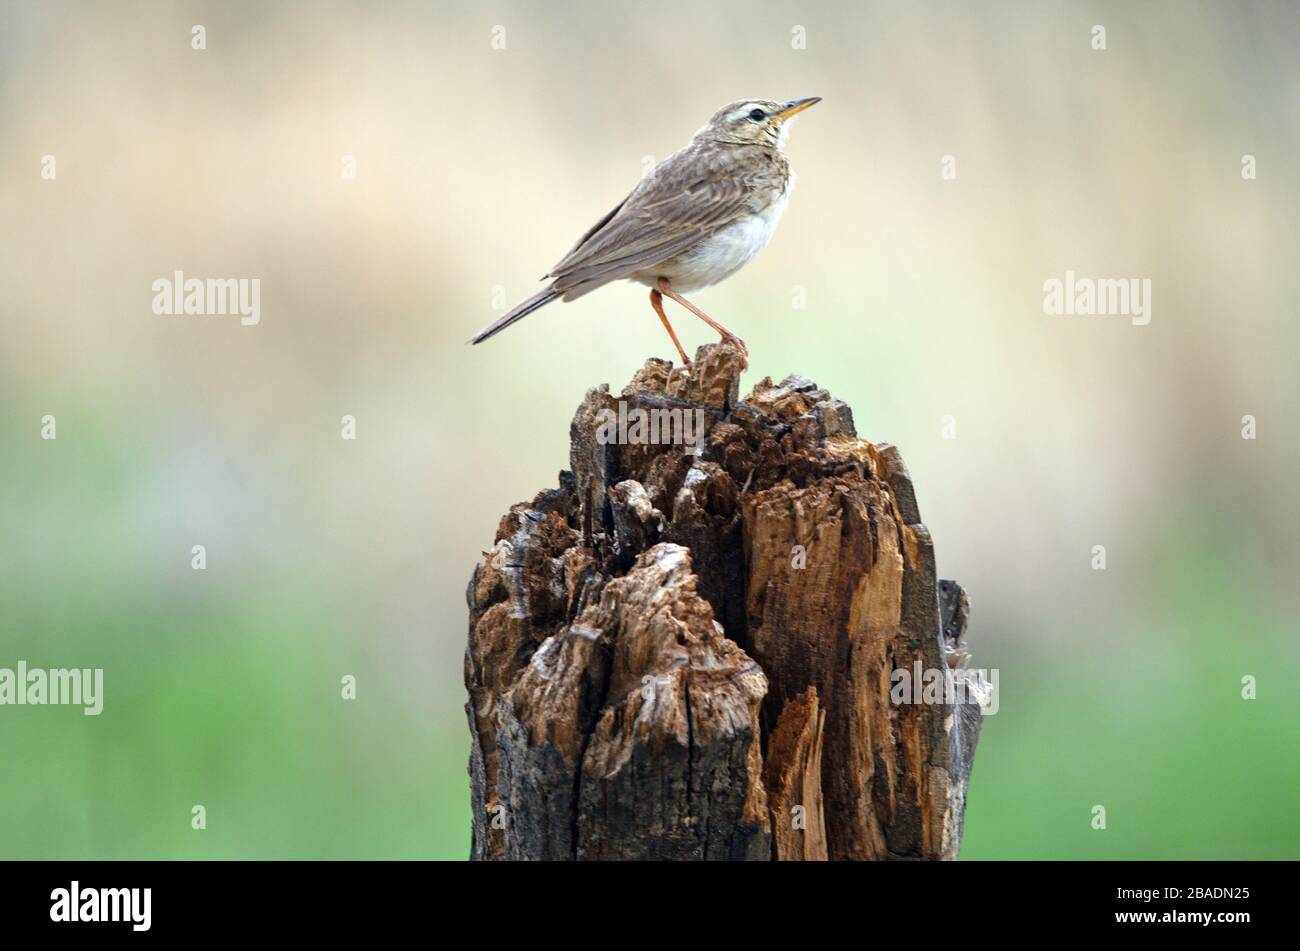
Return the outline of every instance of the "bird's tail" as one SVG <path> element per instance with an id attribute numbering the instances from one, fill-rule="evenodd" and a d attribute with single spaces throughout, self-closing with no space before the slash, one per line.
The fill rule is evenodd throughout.
<path id="1" fill-rule="evenodd" d="M 560 296 L 561 293 L 549 288 L 523 302 L 475 335 L 468 343 L 477 344 L 493 336 L 524 317 Z"/>

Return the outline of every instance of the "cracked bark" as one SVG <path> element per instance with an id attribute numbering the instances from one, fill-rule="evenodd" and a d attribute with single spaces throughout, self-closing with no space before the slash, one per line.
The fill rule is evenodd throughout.
<path id="1" fill-rule="evenodd" d="M 470 630 L 465 665 L 470 742 L 473 859 L 952 859 L 960 847 L 966 788 L 982 715 L 973 696 L 959 694 L 917 704 L 891 696 L 896 671 L 937 671 L 950 682 L 965 683 L 967 596 L 955 582 L 936 580 L 934 551 L 898 450 L 857 437 L 850 409 L 803 376 L 763 382 L 739 400 L 740 354 L 724 343 L 700 349 L 691 376 L 652 358 L 617 398 L 604 385 L 589 391 L 570 425 L 571 465 L 555 488 L 510 509 L 469 585 Z"/>

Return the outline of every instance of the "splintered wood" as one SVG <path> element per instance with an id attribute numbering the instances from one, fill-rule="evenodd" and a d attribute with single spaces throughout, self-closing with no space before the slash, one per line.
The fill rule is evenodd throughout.
<path id="1" fill-rule="evenodd" d="M 850 409 L 802 376 L 763 381 L 739 401 L 740 354 L 722 343 L 701 349 L 691 375 L 651 359 L 617 398 L 604 385 L 589 391 L 571 424 L 571 465 L 555 488 L 511 509 L 469 585 L 470 628 L 465 670 L 471 736 L 472 857 L 476 859 L 598 859 L 815 860 L 952 859 L 959 853 L 967 780 L 981 720 L 978 703 L 964 695 L 901 703 L 894 672 L 948 671 L 965 661 L 966 596 L 954 582 L 937 582 L 932 542 L 920 518 L 909 477 L 896 448 L 857 437 Z"/>

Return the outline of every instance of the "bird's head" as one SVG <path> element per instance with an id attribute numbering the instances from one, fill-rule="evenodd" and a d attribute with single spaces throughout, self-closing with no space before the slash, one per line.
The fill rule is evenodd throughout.
<path id="1" fill-rule="evenodd" d="M 740 100 L 726 105 L 712 116 L 708 123 L 696 133 L 696 137 L 738 144 L 756 144 L 779 148 L 783 146 L 792 119 L 799 113 L 820 101 L 820 97 L 810 97 L 783 102 L 764 100 Z"/>

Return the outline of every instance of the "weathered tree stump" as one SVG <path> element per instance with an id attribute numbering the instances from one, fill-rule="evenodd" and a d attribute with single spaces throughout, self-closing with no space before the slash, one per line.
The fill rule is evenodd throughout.
<path id="1" fill-rule="evenodd" d="M 474 859 L 952 859 L 958 854 L 968 778 L 981 716 L 978 702 L 964 694 L 916 704 L 891 695 L 897 672 L 938 671 L 950 686 L 965 657 L 966 596 L 954 582 L 936 582 L 933 547 L 898 450 L 857 437 L 850 408 L 804 377 L 762 381 L 739 402 L 740 354 L 726 343 L 701 349 L 691 375 L 650 359 L 618 398 L 603 385 L 589 391 L 571 425 L 571 465 L 556 488 L 510 510 L 469 586 L 470 627 L 466 663 Z"/>

